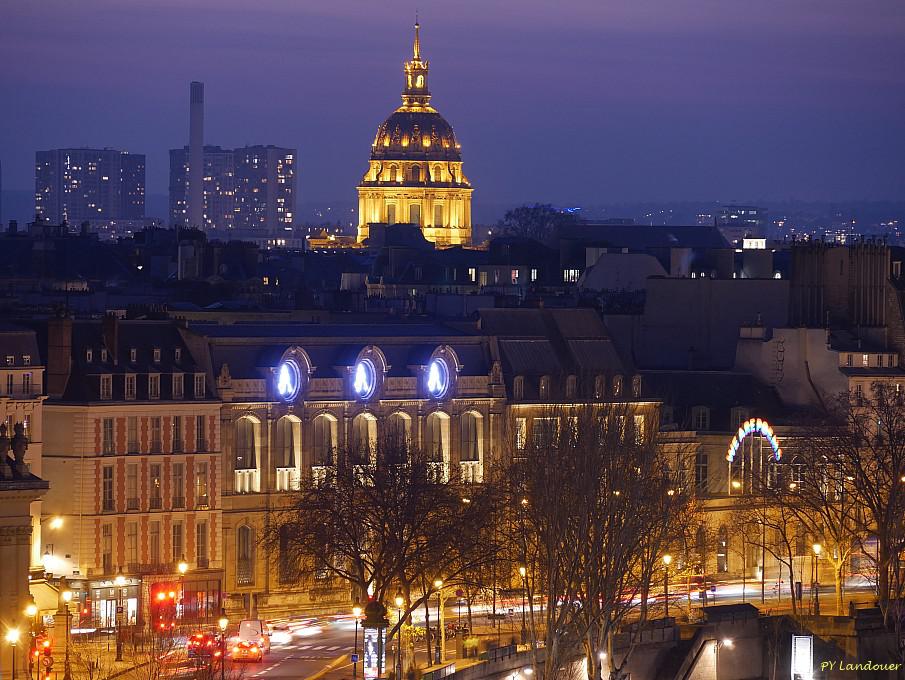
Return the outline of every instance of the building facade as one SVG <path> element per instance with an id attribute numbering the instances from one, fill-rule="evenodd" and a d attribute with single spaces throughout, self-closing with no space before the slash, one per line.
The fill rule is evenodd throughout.
<path id="1" fill-rule="evenodd" d="M 292 226 L 295 212 L 296 194 L 296 150 L 272 146 L 248 146 L 234 150 L 235 176 L 235 228 L 250 230 L 275 230 Z"/>
<path id="2" fill-rule="evenodd" d="M 234 151 L 217 146 L 205 145 L 203 151 L 203 210 L 201 226 L 206 230 L 231 230 L 235 224 L 236 203 L 235 199 L 236 189 Z M 189 225 L 188 209 L 189 146 L 170 150 L 169 211 L 172 224 Z"/>
<path id="3" fill-rule="evenodd" d="M 463 172 L 460 146 L 450 124 L 430 105 L 431 94 L 428 88 L 429 62 L 421 58 L 420 27 L 416 22 L 413 56 L 404 66 L 405 83 L 402 95 L 403 104 L 380 125 L 372 145 L 369 167 L 358 187 L 359 207 L 358 241 L 369 239 L 369 225 L 373 223 L 409 223 L 419 225 L 427 239 L 440 245 L 470 244 L 471 240 L 471 184 Z"/>
<path id="4" fill-rule="evenodd" d="M 68 223 L 75 225 L 88 221 L 141 220 L 145 215 L 145 156 L 112 149 L 71 148 L 36 152 L 35 187 L 35 213 L 44 220 L 54 224 Z"/>
<path id="5" fill-rule="evenodd" d="M 66 529 L 54 538 L 52 562 L 45 559 L 45 570 L 53 576 L 66 576 L 90 624 L 102 628 L 113 624 L 117 605 L 123 607 L 120 624 L 141 626 L 149 620 L 151 603 L 157 592 L 177 592 L 176 618 L 214 620 L 221 605 L 221 496 L 219 403 L 213 398 L 205 374 L 181 337 L 179 326 L 169 321 L 121 321 L 109 316 L 102 322 L 53 318 L 47 325 L 48 358 L 46 472 L 52 483 L 44 510 L 45 518 L 58 518 Z M 126 585 L 117 588 L 113 579 L 122 574 Z M 182 575 L 177 566 L 184 561 L 188 570 Z"/>

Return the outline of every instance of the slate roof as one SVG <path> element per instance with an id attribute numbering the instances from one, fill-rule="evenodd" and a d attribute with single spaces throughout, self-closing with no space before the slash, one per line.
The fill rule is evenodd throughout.
<path id="1" fill-rule="evenodd" d="M 585 239 L 599 246 L 629 248 L 630 250 L 643 251 L 654 248 L 668 248 L 679 247 L 701 249 L 725 249 L 731 247 L 716 227 L 710 226 L 669 226 L 619 225 L 584 223 L 580 225 L 572 225 L 561 228 L 558 232 L 559 238 L 572 239 Z"/>
<path id="2" fill-rule="evenodd" d="M 30 356 L 30 365 L 34 366 L 42 364 L 36 332 L 32 329 L 5 322 L 0 324 L 0 362 L 0 366 L 6 366 L 6 356 L 14 356 L 13 366 L 20 367 L 24 366 L 22 356 Z"/>

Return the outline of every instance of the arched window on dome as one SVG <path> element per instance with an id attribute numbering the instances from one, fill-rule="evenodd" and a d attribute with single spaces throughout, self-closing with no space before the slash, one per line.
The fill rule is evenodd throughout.
<path id="1" fill-rule="evenodd" d="M 423 88 L 424 86 L 424 76 L 422 75 L 418 75 L 416 79 L 416 87 L 419 88 Z"/>
<path id="2" fill-rule="evenodd" d="M 421 182 L 421 169 L 419 165 L 413 165 L 411 169 L 411 182 Z"/>
<path id="3" fill-rule="evenodd" d="M 398 181 L 398 170 L 397 166 L 393 165 L 394 166 L 390 166 L 389 173 L 390 171 L 390 181 L 394 182 Z"/>

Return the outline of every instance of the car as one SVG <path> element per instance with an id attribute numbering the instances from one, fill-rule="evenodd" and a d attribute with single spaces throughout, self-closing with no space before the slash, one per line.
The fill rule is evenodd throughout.
<path id="1" fill-rule="evenodd" d="M 238 638 L 239 642 L 247 642 L 256 646 L 261 650 L 262 654 L 266 654 L 270 652 L 270 633 L 268 628 L 264 621 L 259 619 L 246 619 L 241 621 L 240 620 Z"/>
<path id="2" fill-rule="evenodd" d="M 189 637 L 187 645 L 189 658 L 210 657 L 219 652 L 220 646 L 219 640 L 215 634 L 210 632 L 198 632 Z"/>
<path id="3" fill-rule="evenodd" d="M 271 643 L 276 644 L 287 644 L 292 642 L 293 635 L 290 626 L 284 623 L 274 624 L 271 629 L 270 636 Z"/>
<path id="4" fill-rule="evenodd" d="M 264 653 L 263 649 L 256 643 L 245 641 L 239 641 L 232 649 L 232 657 L 233 661 L 250 661 L 259 662 L 263 661 Z"/>

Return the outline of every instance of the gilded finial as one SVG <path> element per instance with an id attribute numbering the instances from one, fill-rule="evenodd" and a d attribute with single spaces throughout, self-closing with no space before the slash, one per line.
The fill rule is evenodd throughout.
<path id="1" fill-rule="evenodd" d="M 413 54 L 413 59 L 417 61 L 421 60 L 420 53 L 420 38 L 419 34 L 420 26 L 418 19 L 418 14 L 416 9 L 416 21 L 414 25 L 415 33 L 414 39 Z"/>

